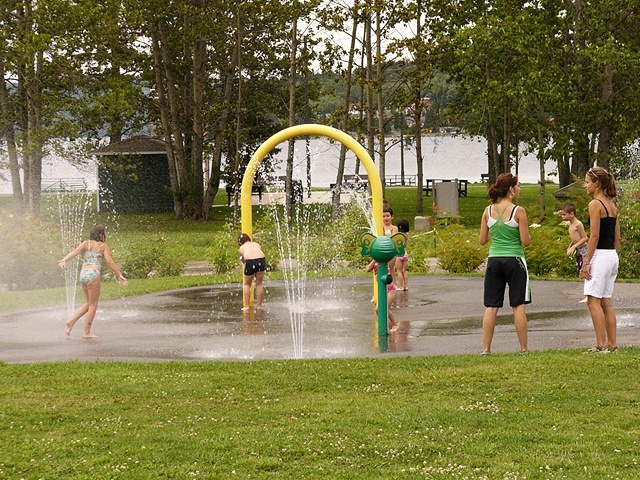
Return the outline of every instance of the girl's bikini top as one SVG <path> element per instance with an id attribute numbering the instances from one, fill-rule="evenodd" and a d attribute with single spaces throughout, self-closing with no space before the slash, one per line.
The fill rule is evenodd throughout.
<path id="1" fill-rule="evenodd" d="M 103 255 L 101 252 L 105 245 L 104 242 L 98 251 L 94 252 L 90 250 L 91 248 L 91 242 L 89 239 L 88 251 L 84 252 L 83 263 L 85 265 L 90 265 L 98 267 L 99 269 L 102 267 Z"/>

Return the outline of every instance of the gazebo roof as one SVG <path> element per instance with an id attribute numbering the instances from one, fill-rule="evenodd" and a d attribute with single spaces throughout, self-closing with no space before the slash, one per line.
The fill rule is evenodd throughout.
<path id="1" fill-rule="evenodd" d="M 136 136 L 98 148 L 92 152 L 94 155 L 101 156 L 124 155 L 153 155 L 166 154 L 166 145 L 164 140 L 157 138 L 144 135 Z"/>

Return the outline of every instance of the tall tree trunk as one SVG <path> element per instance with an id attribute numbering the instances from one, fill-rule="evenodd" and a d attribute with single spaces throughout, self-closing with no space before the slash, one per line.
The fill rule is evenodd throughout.
<path id="1" fill-rule="evenodd" d="M 165 83 L 162 72 L 162 59 L 160 43 L 157 30 L 152 30 L 152 50 L 154 62 L 154 71 L 156 80 L 157 98 L 162 128 L 164 132 L 165 142 L 165 149 L 167 154 L 171 188 L 175 211 L 176 218 L 182 218 L 184 214 L 182 199 L 180 195 L 180 174 L 174 154 L 174 146 L 171 133 L 171 122 L 169 116 L 169 108 L 167 104 L 165 88 Z"/>
<path id="2" fill-rule="evenodd" d="M 573 140 L 574 145 L 573 156 L 573 160 L 571 170 L 572 175 L 573 175 L 579 179 L 583 179 L 586 173 L 591 166 L 589 134 L 585 133 L 576 133 Z"/>
<path id="3" fill-rule="evenodd" d="M 342 131 L 349 132 L 350 107 L 351 103 L 351 92 L 355 51 L 356 37 L 358 25 L 358 11 L 360 7 L 358 1 L 352 8 L 353 15 L 352 20 L 351 42 L 349 52 L 345 83 L 344 108 L 341 124 Z M 346 145 L 342 144 L 340 152 L 335 188 L 332 194 L 332 217 L 334 220 L 338 218 L 340 211 L 340 186 L 343 181 L 347 149 Z"/>
<path id="4" fill-rule="evenodd" d="M 424 179 L 422 151 L 422 117 L 423 107 L 422 96 L 420 86 L 421 81 L 417 84 L 414 112 L 415 134 L 417 173 L 417 213 L 424 213 L 424 204 L 423 191 Z M 422 4 L 421 0 L 417 0 L 416 31 L 416 38 L 422 38 L 422 26 L 421 22 L 422 12 Z M 422 69 L 421 60 L 421 55 L 416 54 L 416 68 L 419 73 Z M 404 118 L 402 127 L 404 129 Z M 421 78 L 418 74 L 417 78 Z"/>
<path id="5" fill-rule="evenodd" d="M 207 220 L 211 219 L 212 206 L 219 187 L 222 158 L 223 144 L 226 132 L 229 125 L 229 120 L 231 113 L 231 107 L 233 95 L 233 86 L 235 73 L 238 68 L 240 51 L 242 42 L 241 25 L 241 12 L 239 8 L 238 15 L 238 31 L 236 37 L 236 41 L 231 60 L 227 66 L 225 76 L 225 84 L 223 98 L 223 108 L 219 117 L 214 140 L 214 147 L 210 173 L 205 198 L 205 203 L 204 218 Z"/>
<path id="6" fill-rule="evenodd" d="M 495 121 L 492 109 L 490 107 L 487 109 L 488 121 L 488 137 L 487 139 L 489 175 L 489 183 L 491 184 L 495 183 L 497 176 L 501 173 L 500 161 L 498 147 L 498 136 L 494 121 Z"/>
<path id="7" fill-rule="evenodd" d="M 609 154 L 613 138 L 613 133 L 612 116 L 614 99 L 613 86 L 613 73 L 611 65 L 606 65 L 604 71 L 601 100 L 603 115 L 603 119 L 600 126 L 600 130 L 598 140 L 598 151 L 597 160 L 598 166 L 609 169 Z"/>
<path id="8" fill-rule="evenodd" d="M 177 84 L 176 77 L 174 72 L 169 49 L 169 43 L 164 25 L 160 22 L 158 26 L 158 45 L 161 57 L 161 61 L 163 77 L 166 81 L 166 99 L 168 112 L 169 128 L 165 135 L 172 137 L 171 142 L 173 146 L 173 151 L 177 172 L 177 193 L 181 208 L 176 208 L 176 217 L 182 218 L 191 214 L 188 202 L 188 189 L 190 177 L 184 144 L 183 134 L 181 129 L 180 116 L 181 105 L 176 88 Z M 178 210 L 182 212 L 178 216 Z"/>
<path id="9" fill-rule="evenodd" d="M 27 204 L 28 211 L 35 213 L 40 213 L 40 203 L 42 172 L 43 144 L 41 118 L 41 95 L 42 91 L 41 78 L 41 74 L 43 58 L 43 53 L 40 51 L 35 54 L 34 63 L 31 68 L 31 73 L 30 80 L 27 87 L 28 108 L 27 153 L 24 158 L 29 165 L 28 189 Z"/>
<path id="10" fill-rule="evenodd" d="M 503 127 L 502 150 L 502 172 L 511 172 L 511 138 L 512 126 L 513 122 L 510 113 L 510 103 L 511 102 L 507 101 L 505 107 L 503 115 Z"/>
<path id="11" fill-rule="evenodd" d="M 295 109 L 297 62 L 297 18 L 294 18 L 291 30 L 290 72 L 289 79 L 289 116 L 288 123 L 290 127 L 295 126 Z M 288 143 L 288 149 L 285 184 L 285 210 L 288 223 L 291 225 L 292 221 L 292 207 L 293 193 L 292 184 L 293 168 L 295 149 L 295 138 L 291 138 Z"/>
<path id="12" fill-rule="evenodd" d="M 420 89 L 416 89 L 416 94 L 414 114 L 416 150 L 417 172 L 417 213 L 423 213 L 424 211 L 423 187 L 424 183 L 423 161 L 422 146 L 422 112 L 423 108 L 422 97 Z"/>
<path id="13" fill-rule="evenodd" d="M 0 113 L 4 119 L 2 127 L 4 137 L 7 143 L 8 152 L 9 168 L 11 179 L 14 204 L 14 211 L 19 217 L 24 214 L 25 208 L 23 192 L 21 180 L 14 126 L 11 120 L 11 104 L 5 80 L 0 83 Z M 5 79 L 5 71 L 4 56 L 0 51 L 0 79 Z"/>
<path id="14" fill-rule="evenodd" d="M 191 150 L 191 168 L 194 181 L 192 187 L 192 193 L 195 197 L 193 201 L 193 218 L 200 219 L 204 217 L 203 213 L 204 209 L 204 188 L 203 184 L 204 172 L 203 164 L 204 160 L 204 124 L 202 112 L 205 101 L 204 97 L 206 74 L 207 46 L 204 40 L 200 39 L 196 41 L 193 56 L 193 107 L 192 111 L 193 121 L 193 140 Z"/>
<path id="15" fill-rule="evenodd" d="M 384 81 L 382 69 L 382 44 L 381 19 L 380 6 L 378 4 L 376 14 L 376 75 L 377 103 L 378 131 L 379 165 L 379 172 L 382 188 L 383 198 L 385 197 L 386 187 L 385 176 L 386 178 L 386 158 L 384 110 L 383 97 L 383 85 Z"/>
<path id="16" fill-rule="evenodd" d="M 546 216 L 546 186 L 545 177 L 546 179 L 545 164 L 546 157 L 545 152 L 545 137 L 543 129 L 543 110 L 541 106 L 538 106 L 538 120 L 537 124 L 538 146 L 538 150 L 540 193 L 540 216 L 539 221 L 541 222 Z"/>
<path id="17" fill-rule="evenodd" d="M 558 167 L 559 187 L 561 188 L 567 186 L 573 182 L 571 172 L 570 159 L 569 155 L 565 153 L 558 161 Z M 562 128 L 562 134 L 563 138 L 568 138 L 568 127 L 564 126 Z"/>
<path id="18" fill-rule="evenodd" d="M 234 225 L 237 225 L 239 212 L 238 201 L 240 190 L 240 158 L 241 128 L 242 96 L 243 91 L 242 76 L 242 63 L 241 50 L 238 50 L 237 61 L 238 80 L 236 106 L 235 133 L 235 159 L 233 172 L 234 174 L 234 204 L 233 213 Z M 239 5 L 238 10 L 237 27 L 238 49 L 242 45 L 243 39 L 242 12 Z"/>
<path id="19" fill-rule="evenodd" d="M 365 40 L 366 62 L 366 87 L 367 107 L 366 111 L 367 117 L 367 149 L 372 160 L 375 160 L 375 140 L 374 117 L 373 75 L 372 30 L 372 25 L 371 13 L 367 11 L 365 23 Z"/>

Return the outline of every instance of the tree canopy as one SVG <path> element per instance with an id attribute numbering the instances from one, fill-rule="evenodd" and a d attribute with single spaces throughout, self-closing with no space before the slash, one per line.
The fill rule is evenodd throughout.
<path id="1" fill-rule="evenodd" d="M 596 163 L 624 176 L 629 173 L 627 158 L 635 154 L 640 124 L 640 32 L 637 28 L 640 5 L 634 0 L 451 1 L 413 0 L 390 2 L 267 0 L 239 2 L 204 0 L 108 0 L 99 3 L 64 0 L 13 0 L 0 3 L 0 126 L 3 148 L 0 158 L 0 174 L 11 179 L 17 212 L 38 212 L 43 158 L 63 140 L 84 141 L 88 152 L 101 142 L 118 140 L 146 129 L 165 140 L 176 214 L 180 218 L 208 219 L 220 182 L 235 183 L 258 144 L 286 125 L 311 121 L 324 122 L 348 130 L 364 142 L 378 163 L 384 179 L 386 135 L 396 129 L 411 134 L 417 152 L 418 172 L 422 172 L 421 137 L 428 129 L 448 125 L 487 139 L 487 167 L 491 178 L 515 166 L 521 148 L 536 152 L 542 162 L 555 160 L 561 186 L 569 183 Z M 417 186 L 419 212 L 422 207 L 422 173 Z M 351 115 L 355 104 L 362 116 Z"/>

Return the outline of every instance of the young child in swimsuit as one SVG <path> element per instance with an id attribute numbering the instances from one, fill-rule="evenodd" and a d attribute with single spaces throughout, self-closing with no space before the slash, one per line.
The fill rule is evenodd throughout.
<path id="1" fill-rule="evenodd" d="M 408 263 L 408 254 L 406 248 L 409 242 L 410 237 L 409 230 L 409 223 L 407 219 L 404 218 L 399 220 L 397 225 L 398 231 L 404 234 L 406 238 L 405 249 L 404 255 L 396 257 L 396 265 L 397 277 L 399 277 L 400 283 L 400 288 L 397 290 L 404 291 L 408 291 L 408 273 L 407 269 Z"/>
<path id="2" fill-rule="evenodd" d="M 571 256 L 575 255 L 576 261 L 577 275 L 582 279 L 582 274 L 581 273 L 588 248 L 587 244 L 588 238 L 582 222 L 576 217 L 576 209 L 575 205 L 571 203 L 567 203 L 561 210 L 561 216 L 563 221 L 567 221 L 569 224 L 570 245 L 567 249 L 567 255 Z M 588 302 L 586 297 L 579 303 L 584 303 Z"/>
<path id="3" fill-rule="evenodd" d="M 264 289 L 263 280 L 266 270 L 266 260 L 265 255 L 260 245 L 252 240 L 247 234 L 242 233 L 239 238 L 238 242 L 240 246 L 239 251 L 241 260 L 244 265 L 243 300 L 243 305 L 242 310 L 246 311 L 250 309 L 251 293 L 251 287 L 254 277 L 256 284 L 256 307 L 258 310 L 262 309 L 262 304 L 264 296 Z"/>
<path id="4" fill-rule="evenodd" d="M 394 215 L 393 210 L 387 206 L 383 208 L 383 221 L 384 235 L 390 237 L 396 233 L 398 233 L 398 226 L 393 225 L 393 221 Z M 393 278 L 393 284 L 396 285 L 396 274 L 395 270 L 396 260 L 395 256 L 388 264 L 389 271 Z"/>
<path id="5" fill-rule="evenodd" d="M 119 282 L 126 286 L 128 282 L 111 256 L 111 251 L 106 242 L 106 228 L 102 225 L 94 225 L 90 232 L 90 240 L 84 241 L 58 263 L 61 268 L 65 268 L 67 262 L 78 255 L 83 253 L 83 263 L 80 273 L 80 283 L 87 302 L 79 308 L 71 319 L 66 322 L 65 332 L 68 337 L 73 327 L 78 320 L 86 314 L 83 338 L 90 339 L 98 337 L 91 333 L 91 328 L 97 309 L 101 288 L 102 279 L 101 270 L 105 261 L 118 277 Z"/>
<path id="6" fill-rule="evenodd" d="M 398 325 L 393 314 L 391 310 L 392 305 L 395 303 L 397 292 L 397 287 L 394 282 L 387 286 L 387 301 L 389 324 L 389 332 L 392 333 L 397 331 Z M 367 265 L 366 272 L 374 272 L 377 277 L 379 266 L 377 261 L 373 260 Z M 375 310 L 377 314 L 378 312 L 377 299 L 372 299 L 372 301 L 375 305 Z"/>

